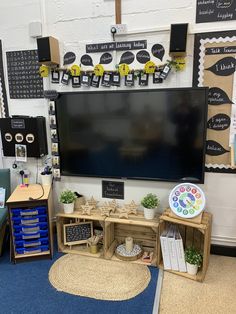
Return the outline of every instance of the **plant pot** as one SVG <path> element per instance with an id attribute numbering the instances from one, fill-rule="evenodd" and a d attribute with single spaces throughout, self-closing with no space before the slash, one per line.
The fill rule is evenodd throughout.
<path id="1" fill-rule="evenodd" d="M 68 214 L 73 213 L 74 209 L 74 201 L 73 203 L 65 204 L 66 203 L 63 204 L 64 208 L 64 212 Z"/>
<path id="2" fill-rule="evenodd" d="M 149 219 L 154 219 L 156 210 L 156 208 L 149 208 L 143 207 L 144 211 L 144 215 L 145 219 L 151 220 Z"/>
<path id="3" fill-rule="evenodd" d="M 186 261 L 187 271 L 190 275 L 196 275 L 198 270 L 198 266 L 196 265 L 191 264 L 187 262 Z"/>
<path id="4" fill-rule="evenodd" d="M 96 254 L 98 251 L 98 246 L 96 243 L 95 245 L 91 245 L 90 248 L 90 252 L 94 254 Z"/>
<path id="5" fill-rule="evenodd" d="M 48 174 L 42 175 L 41 173 L 41 179 L 42 185 L 51 185 L 52 183 L 52 174 Z"/>

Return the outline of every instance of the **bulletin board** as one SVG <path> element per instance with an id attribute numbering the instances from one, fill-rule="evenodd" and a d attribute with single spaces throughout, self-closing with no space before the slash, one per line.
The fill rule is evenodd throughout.
<path id="1" fill-rule="evenodd" d="M 0 117 L 8 117 L 9 114 L 8 109 L 7 97 L 6 93 L 5 82 L 4 73 L 2 57 L 2 43 L 0 39 Z"/>
<path id="2" fill-rule="evenodd" d="M 44 98 L 43 91 L 43 79 L 40 77 L 39 72 L 38 54 L 37 50 L 24 50 L 22 51 L 11 51 L 6 53 L 7 59 L 8 80 L 9 84 L 9 90 L 10 98 L 15 99 L 40 98 Z"/>
<path id="3" fill-rule="evenodd" d="M 236 113 L 235 109 L 236 99 L 236 92 L 235 88 L 236 78 L 235 72 L 236 66 L 236 31 L 229 31 L 225 32 L 196 34 L 195 39 L 194 63 L 193 76 L 193 86 L 209 86 L 208 103 L 208 115 L 207 128 L 206 151 L 206 171 L 219 172 L 236 172 L 232 164 L 232 157 L 231 150 L 234 145 L 234 135 L 236 132 Z"/>

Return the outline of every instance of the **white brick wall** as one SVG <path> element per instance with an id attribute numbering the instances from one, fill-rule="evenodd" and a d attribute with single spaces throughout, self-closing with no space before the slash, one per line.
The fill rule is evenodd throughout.
<path id="1" fill-rule="evenodd" d="M 61 59 L 65 52 L 70 50 L 75 52 L 77 56 L 76 62 L 80 64 L 80 56 L 85 53 L 85 43 L 109 41 L 112 39 L 109 31 L 110 25 L 115 23 L 114 10 L 114 0 L 14 0 L 0 2 L 0 37 L 3 43 L 4 52 L 10 50 L 32 49 L 36 48 L 36 40 L 29 38 L 28 26 L 31 21 L 39 21 L 46 22 L 43 26 L 44 35 L 51 35 L 59 39 L 61 48 Z M 190 23 L 190 29 L 196 28 L 205 31 L 217 29 L 236 29 L 236 22 L 218 23 L 210 23 L 199 25 L 194 25 L 196 0 L 190 0 L 157 0 L 122 0 L 122 22 L 128 25 L 128 31 L 166 27 L 173 23 Z M 236 199 L 235 195 L 236 175 L 207 174 L 205 183 L 202 187 L 206 193 L 207 199 L 207 209 L 213 213 L 213 242 L 218 243 L 224 243 L 228 245 L 236 245 Z M 125 201 L 127 202 L 133 199 L 137 202 L 148 192 L 154 192 L 160 196 L 162 208 L 168 206 L 168 194 L 175 184 L 173 183 L 144 181 L 125 181 Z M 63 188 L 69 187 L 87 196 L 92 195 L 101 200 L 101 179 L 72 177 L 63 177 L 62 182 L 57 182 L 54 187 L 55 197 L 55 209 L 58 209 L 58 195 Z M 193 44 L 194 40 L 193 35 L 188 35 L 188 45 L 187 68 L 183 73 L 172 73 L 161 87 L 170 87 L 191 86 L 192 80 Z M 15 100 L 9 99 L 10 114 L 20 114 L 43 115 L 47 117 L 47 102 L 43 100 Z M 147 39 L 149 51 L 154 43 L 161 43 L 168 52 L 169 47 L 169 31 L 141 34 L 120 37 L 119 40 Z M 28 163 L 28 167 L 31 171 L 31 182 L 35 181 L 36 165 L 36 160 L 32 160 Z M 5 158 L 4 167 L 11 167 L 14 158 Z M 93 54 L 93 59 L 97 64 L 101 54 Z M 14 186 L 19 183 L 19 177 L 14 176 L 13 181 Z M 73 88 L 59 86 L 60 90 L 69 91 Z M 113 64 L 119 63 L 121 53 L 117 53 L 117 58 Z M 131 65 L 135 67 L 141 67 L 137 64 Z M 166 53 L 164 60 L 169 57 Z M 158 59 L 152 60 L 159 63 Z"/>

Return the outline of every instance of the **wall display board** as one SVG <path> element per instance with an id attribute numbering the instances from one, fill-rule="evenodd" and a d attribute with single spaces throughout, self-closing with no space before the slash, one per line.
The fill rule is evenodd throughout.
<path id="1" fill-rule="evenodd" d="M 236 1 L 234 0 L 197 0 L 196 9 L 196 23 L 202 23 L 220 21 L 226 21 L 235 20 L 236 18 Z"/>
<path id="2" fill-rule="evenodd" d="M 65 224 L 64 227 L 64 245 L 73 245 L 86 243 L 89 238 L 93 236 L 93 223 L 91 222 L 82 222 L 84 223 L 79 223 Z"/>
<path id="3" fill-rule="evenodd" d="M 209 86 L 208 107 L 207 137 L 206 148 L 206 170 L 217 172 L 235 172 L 234 165 L 232 165 L 232 148 L 234 145 L 236 130 L 236 92 L 235 88 L 236 76 L 235 72 L 236 66 L 236 31 L 229 31 L 225 32 L 196 34 L 195 41 L 193 85 L 198 87 L 205 86 Z"/>
<path id="4" fill-rule="evenodd" d="M 6 52 L 7 60 L 7 65 L 9 86 L 9 90 L 10 98 L 15 99 L 44 98 L 43 91 L 43 79 L 40 77 L 39 72 L 38 54 L 37 50 L 24 50 L 22 51 L 12 51 Z"/>
<path id="5" fill-rule="evenodd" d="M 2 57 L 2 43 L 0 39 L 0 117 L 8 117 L 9 113 L 8 110 L 8 106 L 6 92 L 5 84 L 4 73 Z"/>

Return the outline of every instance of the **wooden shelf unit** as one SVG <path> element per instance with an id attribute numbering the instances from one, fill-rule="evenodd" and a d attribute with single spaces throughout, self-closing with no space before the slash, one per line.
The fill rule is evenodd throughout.
<path id="1" fill-rule="evenodd" d="M 196 223 L 192 221 L 187 219 L 175 218 L 171 217 L 169 208 L 160 216 L 159 229 L 159 237 L 166 227 L 168 223 L 177 224 L 183 240 L 184 247 L 193 246 L 199 250 L 203 253 L 203 261 L 202 265 L 200 269 L 196 275 L 191 275 L 187 273 L 170 270 L 165 270 L 167 271 L 190 279 L 202 282 L 205 277 L 209 262 L 210 250 L 211 238 L 212 218 L 212 214 L 207 212 L 203 212 L 201 223 Z M 160 241 L 158 241 L 158 267 L 163 269 L 163 263 L 161 249 L 160 245 Z"/>
<path id="2" fill-rule="evenodd" d="M 125 242 L 125 238 L 129 236 L 133 238 L 135 243 L 139 244 L 146 251 L 153 251 L 153 258 L 151 263 L 144 262 L 140 259 L 131 263 L 136 263 L 153 266 L 157 266 L 158 235 L 158 231 L 159 225 L 158 218 L 151 220 L 146 220 L 143 215 L 143 213 L 138 213 L 138 215 L 130 215 L 128 219 L 120 219 L 118 214 L 115 213 L 105 219 L 105 258 L 113 260 L 119 260 L 114 254 L 116 247 L 120 244 Z"/>
<path id="3" fill-rule="evenodd" d="M 142 246 L 144 250 L 154 252 L 153 258 L 151 263 L 142 262 L 140 259 L 131 263 L 137 263 L 147 265 L 157 266 L 158 230 L 159 223 L 158 222 L 158 218 L 151 220 L 146 220 L 141 212 L 137 216 L 131 214 L 128 219 L 120 219 L 118 214 L 113 214 L 109 217 L 100 216 L 100 210 L 92 211 L 91 216 L 87 215 L 82 215 L 81 211 L 75 211 L 74 213 L 70 214 L 61 213 L 57 214 L 57 227 L 58 247 L 60 252 L 67 253 L 72 253 L 95 257 L 110 259 L 120 261 L 114 254 L 117 245 L 125 241 L 125 237 L 129 236 L 133 237 L 134 241 Z M 81 244 L 72 246 L 64 245 L 63 241 L 64 237 L 64 232 L 63 225 L 69 223 L 82 222 L 85 221 L 92 221 L 100 224 L 103 229 L 103 246 L 97 254 L 92 254 L 86 246 Z"/>
<path id="4" fill-rule="evenodd" d="M 74 211 L 74 212 L 70 214 L 60 213 L 57 214 L 57 234 L 58 248 L 60 252 L 67 253 L 78 254 L 82 255 L 95 257 L 99 258 L 104 256 L 104 245 L 99 247 L 99 252 L 95 254 L 94 253 L 90 253 L 90 251 L 86 244 L 81 244 L 69 246 L 70 245 L 65 245 L 63 240 L 64 238 L 64 232 L 63 225 L 66 224 L 78 222 L 84 222 L 93 221 L 96 225 L 101 227 L 103 230 L 103 234 L 104 236 L 105 224 L 105 217 L 100 215 L 100 212 L 96 210 L 95 212 L 94 210 L 92 215 L 84 215 L 79 211 Z"/>
<path id="5" fill-rule="evenodd" d="M 52 220 L 53 202 L 51 186 L 45 185 L 43 187 L 38 184 L 31 184 L 27 187 L 17 186 L 7 201 L 9 221 L 10 230 L 11 246 L 11 259 L 15 264 L 17 260 L 40 257 L 46 257 L 53 258 L 53 243 Z M 45 251 L 39 252 L 19 254 L 16 251 L 15 243 L 14 238 L 14 227 L 12 219 L 12 209 L 22 208 L 23 212 L 25 210 L 35 208 L 35 207 L 44 206 L 46 209 L 47 222 L 48 244 L 49 249 Z M 35 241 L 40 240 L 40 238 L 36 238 Z M 22 216 L 23 218 L 28 216 Z"/>

